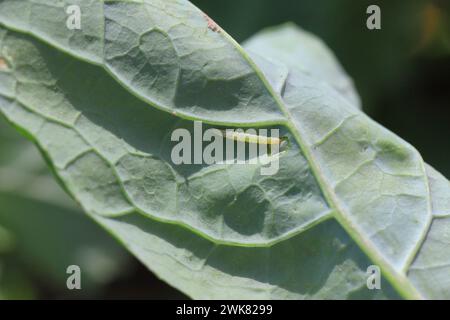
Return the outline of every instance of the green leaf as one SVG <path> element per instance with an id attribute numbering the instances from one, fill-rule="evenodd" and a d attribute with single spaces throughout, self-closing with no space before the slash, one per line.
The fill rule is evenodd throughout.
<path id="1" fill-rule="evenodd" d="M 318 79 L 326 82 L 342 95 L 347 98 L 349 102 L 359 108 L 361 108 L 361 102 L 351 79 L 345 72 L 330 49 L 321 40 L 310 33 L 303 30 L 291 22 L 280 26 L 269 28 L 258 33 L 243 43 L 243 47 L 247 50 L 263 56 L 267 59 L 278 61 L 282 63 L 289 68 L 295 68 Z"/>
<path id="2" fill-rule="evenodd" d="M 0 118 L 0 138 L 1 142 L 0 177 L 0 299 L 9 298 L 27 299 L 35 294 L 29 278 L 30 274 L 46 284 L 46 289 L 69 293 L 66 288 L 67 267 L 73 264 L 79 265 L 83 272 L 82 291 L 70 292 L 72 296 L 92 297 L 118 275 L 125 272 L 129 255 L 79 210 L 79 208 L 62 190 L 54 180 L 35 146 L 25 140 L 16 132 L 10 128 L 4 120 Z"/>
<path id="3" fill-rule="evenodd" d="M 158 276 L 194 298 L 396 298 L 450 298 L 449 269 L 449 182 L 431 169 L 427 169 L 420 155 L 413 147 L 370 119 L 356 107 L 354 95 L 333 89 L 345 75 L 332 63 L 321 71 L 311 71 L 316 62 L 305 62 L 304 70 L 289 63 L 287 55 L 277 63 L 266 49 L 250 55 L 202 12 L 186 1 L 80 1 L 82 30 L 66 29 L 65 1 L 3 1 L 0 5 L 0 56 L 4 61 L 0 79 L 0 110 L 13 125 L 35 141 L 67 190 L 93 218 L 106 228 Z M 270 128 L 275 125 L 289 141 L 291 146 L 279 156 L 280 170 L 273 176 L 261 176 L 258 165 L 175 165 L 170 158 L 171 147 L 170 134 L 176 128 L 193 129 L 193 120 L 200 120 L 209 126 Z M 366 268 L 373 263 L 381 267 L 383 278 L 382 290 L 368 290 Z M 308 41 L 301 56 L 309 57 Z"/>

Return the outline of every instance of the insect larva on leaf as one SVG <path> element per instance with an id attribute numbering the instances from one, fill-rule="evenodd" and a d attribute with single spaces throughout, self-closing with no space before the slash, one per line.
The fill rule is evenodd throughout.
<path id="1" fill-rule="evenodd" d="M 268 151 L 269 155 L 271 152 L 272 146 L 276 146 L 275 150 L 279 150 L 283 149 L 287 146 L 288 140 L 287 142 L 287 137 L 284 136 L 280 138 L 278 135 L 278 129 L 276 129 L 277 135 L 275 136 L 267 136 L 267 131 L 266 129 L 262 129 L 266 134 L 266 135 L 261 135 L 245 132 L 241 130 L 236 130 L 229 129 L 225 130 L 219 130 L 224 138 L 240 142 L 262 145 L 267 145 L 269 149 Z M 256 130 L 252 129 L 248 129 L 247 131 L 251 131 L 256 133 Z"/>

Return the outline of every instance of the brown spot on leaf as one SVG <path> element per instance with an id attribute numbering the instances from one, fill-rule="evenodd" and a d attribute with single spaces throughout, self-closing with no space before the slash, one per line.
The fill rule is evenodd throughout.
<path id="1" fill-rule="evenodd" d="M 204 13 L 204 17 L 207 22 L 207 27 L 211 30 L 215 32 L 220 32 L 220 28 L 208 15 Z"/>
<path id="2" fill-rule="evenodd" d="M 0 71 L 4 71 L 8 70 L 8 65 L 6 61 L 6 60 L 1 57 L 0 58 Z"/>

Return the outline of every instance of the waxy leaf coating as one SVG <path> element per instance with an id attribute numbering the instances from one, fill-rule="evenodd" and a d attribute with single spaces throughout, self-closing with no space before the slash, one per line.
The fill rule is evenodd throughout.
<path id="1" fill-rule="evenodd" d="M 325 46 L 317 39 L 291 24 L 263 32 L 248 41 L 244 49 L 202 12 L 185 0 L 104 1 L 80 0 L 81 30 L 66 28 L 68 1 L 1 0 L 0 8 L 0 110 L 12 124 L 38 145 L 66 189 L 85 211 L 107 229 L 150 269 L 167 282 L 194 298 L 263 298 L 286 299 L 311 298 L 450 298 L 450 182 L 424 163 L 419 153 L 410 145 L 366 116 L 359 108 L 359 100 L 350 80 Z M 258 165 L 217 164 L 209 165 L 175 165 L 171 160 L 171 132 L 178 127 L 193 130 L 193 120 L 203 121 L 205 126 L 224 128 L 278 128 L 290 143 L 290 148 L 279 157 L 280 168 L 274 176 L 261 176 Z M 381 290 L 369 290 L 366 284 L 369 265 L 379 265 L 383 278 Z M 282 48 L 282 40 L 295 43 Z M 322 66 L 315 56 L 324 57 Z"/>

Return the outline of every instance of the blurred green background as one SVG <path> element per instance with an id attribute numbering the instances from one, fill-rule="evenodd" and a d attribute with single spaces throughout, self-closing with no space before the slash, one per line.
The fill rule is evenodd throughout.
<path id="1" fill-rule="evenodd" d="M 357 1 L 353 0 L 194 0 L 195 4 L 204 11 L 240 43 L 263 28 L 291 21 L 320 37 L 331 49 L 353 80 L 362 100 L 363 108 L 371 117 L 416 147 L 421 153 L 426 161 L 450 178 L 450 1 L 414 0 Z M 186 298 L 182 294 L 160 281 L 116 243 L 114 239 L 83 214 L 69 197 L 65 195 L 50 173 L 36 148 L 0 119 L 0 299 L 32 298 L 156 298 L 163 299 Z M 66 267 L 72 264 L 80 265 L 82 272 L 82 290 L 66 290 Z M 366 9 L 372 3 L 381 7 L 381 30 L 367 30 L 366 25 Z"/>

